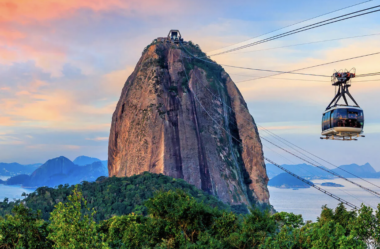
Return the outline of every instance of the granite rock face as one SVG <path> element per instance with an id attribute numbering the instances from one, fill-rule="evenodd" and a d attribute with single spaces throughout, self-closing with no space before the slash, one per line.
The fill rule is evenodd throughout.
<path id="1" fill-rule="evenodd" d="M 201 56 L 203 54 L 197 45 L 190 43 L 183 46 L 155 39 L 144 51 L 134 71 L 127 80 L 122 90 L 121 96 L 113 115 L 109 143 L 109 153 L 108 166 L 109 176 L 129 176 L 147 171 L 154 173 L 159 173 L 184 180 L 230 204 L 269 204 L 268 179 L 263 157 L 262 146 L 256 125 L 241 94 L 226 72 L 219 65 L 189 58 L 188 52 Z"/>

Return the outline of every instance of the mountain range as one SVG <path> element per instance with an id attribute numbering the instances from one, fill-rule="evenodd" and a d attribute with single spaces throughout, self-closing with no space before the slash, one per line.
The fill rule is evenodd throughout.
<path id="1" fill-rule="evenodd" d="M 362 165 L 354 164 L 346 165 L 342 165 L 336 168 L 332 169 L 327 169 L 334 172 L 346 178 L 354 178 L 357 176 L 364 178 L 380 178 L 380 172 L 376 172 L 372 166 L 368 163 Z M 336 177 L 329 173 L 316 167 L 307 164 L 289 165 L 281 165 L 281 166 L 294 173 L 300 176 L 310 180 L 315 179 L 332 179 Z M 270 179 L 271 179 L 280 174 L 285 172 L 272 164 L 266 164 L 267 174 Z"/>
<path id="2" fill-rule="evenodd" d="M 94 181 L 101 176 L 108 176 L 107 161 L 102 161 L 96 158 L 81 156 L 72 161 L 65 157 L 61 156 L 50 160 L 49 160 L 32 171 L 30 175 L 26 174 L 21 174 L 15 175 L 15 171 L 10 171 L 12 168 L 6 172 L 12 172 L 12 177 L 0 183 L 0 184 L 15 185 L 21 185 L 25 187 L 35 188 L 43 186 L 53 187 L 55 186 L 67 184 L 71 185 L 73 184 L 77 184 L 83 181 Z M 10 166 L 15 165 L 21 165 L 16 163 L 6 165 Z M 16 167 L 17 172 L 21 172 Z"/>
<path id="3" fill-rule="evenodd" d="M 43 165 L 40 163 L 24 165 L 14 162 L 12 163 L 0 163 L 0 176 L 15 176 L 21 174 L 30 174 L 40 166 Z"/>

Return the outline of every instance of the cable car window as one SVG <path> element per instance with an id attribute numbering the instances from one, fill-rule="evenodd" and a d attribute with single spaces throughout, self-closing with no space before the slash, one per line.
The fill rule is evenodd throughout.
<path id="1" fill-rule="evenodd" d="M 362 128 L 364 124 L 363 112 L 362 110 L 354 109 L 348 109 L 348 118 L 346 121 L 346 125 L 347 127 Z"/>
<path id="2" fill-rule="evenodd" d="M 364 114 L 362 110 L 358 110 L 359 112 L 357 121 L 360 123 L 362 129 L 363 127 L 364 129 Z"/>
<path id="3" fill-rule="evenodd" d="M 347 118 L 347 109 L 337 109 L 334 111 L 333 118 L 333 127 L 344 127 L 345 125 L 345 121 Z"/>
<path id="4" fill-rule="evenodd" d="M 334 118 L 333 120 L 334 114 L 334 110 L 332 110 L 330 115 L 329 118 L 330 128 L 333 128 L 334 126 L 333 122 Z"/>
<path id="5" fill-rule="evenodd" d="M 348 118 L 351 119 L 358 119 L 358 114 L 359 114 L 357 110 L 355 110 L 349 109 L 348 112 Z"/>
<path id="6" fill-rule="evenodd" d="M 328 129 L 327 126 L 328 117 L 328 113 L 324 113 L 326 114 L 323 114 L 322 123 L 322 130 L 324 130 Z"/>
<path id="7" fill-rule="evenodd" d="M 325 122 L 325 114 L 323 114 L 322 119 L 322 132 L 325 128 L 324 126 Z"/>
<path id="8" fill-rule="evenodd" d="M 338 119 L 346 119 L 347 117 L 347 109 L 337 109 L 336 112 L 337 110 L 337 115 Z"/>
<path id="9" fill-rule="evenodd" d="M 329 129 L 330 127 L 330 116 L 331 112 L 330 110 L 327 114 L 326 112 L 326 120 L 325 127 L 326 125 L 325 129 Z"/>

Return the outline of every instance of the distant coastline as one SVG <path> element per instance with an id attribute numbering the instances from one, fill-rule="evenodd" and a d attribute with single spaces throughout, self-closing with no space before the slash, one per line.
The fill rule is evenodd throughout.
<path id="1" fill-rule="evenodd" d="M 321 186 L 336 187 L 345 187 L 343 185 L 334 183 L 332 182 L 325 182 L 321 184 Z"/>

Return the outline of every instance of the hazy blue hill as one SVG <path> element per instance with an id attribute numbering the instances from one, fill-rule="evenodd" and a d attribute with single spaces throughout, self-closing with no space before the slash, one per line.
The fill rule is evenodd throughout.
<path id="1" fill-rule="evenodd" d="M 46 162 L 33 172 L 30 176 L 26 175 L 22 175 L 13 177 L 9 179 L 5 184 L 10 185 L 21 184 L 25 187 L 40 187 L 45 186 L 52 187 L 60 185 L 69 184 L 77 184 L 83 181 L 89 181 L 87 182 L 95 181 L 98 177 L 103 176 L 108 176 L 108 171 L 107 169 L 100 160 L 94 162 L 90 164 L 83 166 L 79 166 L 75 164 L 65 157 L 62 156 L 57 158 L 51 159 Z"/>
<path id="2" fill-rule="evenodd" d="M 5 184 L 5 182 L 4 181 L 0 179 L 0 184 Z"/>
<path id="3" fill-rule="evenodd" d="M 350 174 L 351 173 L 359 177 L 368 178 L 380 178 L 380 172 L 376 172 L 372 166 L 368 163 L 361 166 L 356 164 L 344 165 L 338 167 L 341 169 L 335 168 L 330 170 L 344 177 L 349 178 L 354 178 L 356 177 Z M 318 168 L 310 165 L 305 164 L 291 165 L 286 165 L 281 165 L 281 166 L 302 177 L 308 179 L 331 179 L 336 178 L 329 173 Z M 267 164 L 267 174 L 270 179 L 284 172 L 275 166 L 271 164 Z M 344 172 L 346 171 L 350 172 L 350 173 Z M 340 169 L 346 170 L 344 171 Z"/>
<path id="4" fill-rule="evenodd" d="M 86 156 L 80 156 L 76 158 L 76 159 L 72 162 L 77 165 L 82 166 L 88 165 L 98 161 L 100 161 L 100 159 L 90 157 Z"/>
<path id="5" fill-rule="evenodd" d="M 26 174 L 19 174 L 21 175 L 14 176 L 8 179 L 4 183 L 4 184 L 9 185 L 16 185 L 23 184 L 28 181 L 30 176 Z"/>
<path id="6" fill-rule="evenodd" d="M 96 161 L 91 164 L 79 167 L 75 169 L 68 175 L 67 180 L 68 181 L 62 182 L 62 184 L 66 184 L 67 183 L 71 185 L 71 184 L 75 184 L 79 183 L 83 181 L 89 181 L 87 182 L 95 181 L 98 177 L 103 176 L 108 176 L 108 172 L 107 168 L 105 168 L 101 161 Z"/>
<path id="7" fill-rule="evenodd" d="M 339 169 L 334 169 L 333 171 L 347 178 L 353 178 L 354 176 L 342 170 L 339 170 L 342 169 L 343 169 L 360 177 L 367 178 L 379 178 L 380 176 L 380 172 L 376 172 L 372 166 L 368 163 L 365 164 L 361 166 L 356 164 L 344 165 L 340 166 Z"/>
<path id="8" fill-rule="evenodd" d="M 273 187 L 282 188 L 309 188 L 310 186 L 302 181 L 298 179 L 287 173 L 282 173 L 278 175 L 269 180 L 269 181 L 268 185 Z"/>
<path id="9" fill-rule="evenodd" d="M 37 164 L 23 165 L 13 162 L 15 163 L 0 163 L 0 175 L 3 176 L 13 176 L 21 174 L 30 174 L 37 168 L 42 164 Z"/>
<path id="10" fill-rule="evenodd" d="M 46 186 L 50 185 L 51 181 L 50 177 L 52 177 L 55 175 L 61 174 L 68 175 L 74 168 L 79 167 L 65 157 L 62 156 L 60 157 L 48 160 L 47 162 L 42 165 L 37 169 L 30 175 L 30 178 L 27 183 L 23 184 L 29 187 L 33 187 Z"/>
<path id="11" fill-rule="evenodd" d="M 283 164 L 285 165 L 281 165 L 281 166 L 294 173 L 304 178 L 311 179 L 330 179 L 334 178 L 332 175 L 316 167 L 307 164 L 289 165 Z M 271 164 L 266 164 L 268 177 L 271 179 L 272 178 L 280 174 L 284 173 L 284 171 L 275 166 Z"/>

